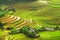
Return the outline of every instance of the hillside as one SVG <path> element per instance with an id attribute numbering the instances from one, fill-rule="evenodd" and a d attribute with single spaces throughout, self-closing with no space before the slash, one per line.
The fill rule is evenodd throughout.
<path id="1" fill-rule="evenodd" d="M 33 2 L 31 3 L 24 3 L 18 4 L 20 3 L 9 5 L 9 7 L 14 7 L 16 9 L 16 13 L 15 11 L 14 15 L 18 16 L 29 19 L 29 18 L 33 19 L 36 23 L 41 24 L 39 23 L 44 24 L 48 24 L 51 25 L 49 24 L 56 25 L 60 25 L 59 23 L 60 21 L 59 22 L 60 16 L 59 18 L 60 12 L 59 13 L 60 9 L 59 7 L 55 7 L 49 6 L 45 4 L 44 5 L 41 3 L 37 2 Z M 45 16 L 45 14 L 46 14 L 46 15 Z M 28 17 L 27 18 L 27 16 L 28 16 Z"/>
<path id="2" fill-rule="evenodd" d="M 60 6 L 59 2 L 60 2 L 59 0 L 1 0 L 0 2 L 1 6 L 0 4 L 1 13 L 0 11 L 0 15 L 2 15 L 2 17 L 0 17 L 0 39 L 3 40 L 60 40 Z M 37 33 L 39 36 L 40 37 L 35 37 L 31 38 L 30 36 L 36 36 Z M 13 8 L 14 11 L 9 10 L 11 8 Z M 9 9 L 7 10 L 9 11 L 5 11 L 5 9 Z M 34 32 L 31 32 L 32 31 Z M 2 11 L 3 10 L 2 12 L 1 9 Z"/>

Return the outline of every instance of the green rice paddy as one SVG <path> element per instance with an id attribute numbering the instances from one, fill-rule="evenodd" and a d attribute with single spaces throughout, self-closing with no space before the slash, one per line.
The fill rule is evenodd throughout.
<path id="1" fill-rule="evenodd" d="M 19 4 L 19 3 L 16 3 L 16 4 L 11 4 L 6 6 L 14 7 L 16 9 L 16 12 L 14 12 L 14 14 L 15 16 L 18 16 L 22 18 L 31 19 L 36 23 L 40 25 L 49 25 L 53 27 L 53 26 L 59 25 L 60 26 L 60 4 L 41 5 L 41 3 L 38 2 L 32 2 L 32 3 L 21 3 Z M 45 32 L 41 32 L 39 33 L 40 37 L 38 38 L 38 40 L 60 40 L 60 30 L 54 31 L 52 33 L 51 31 L 45 31 Z M 27 36 L 21 33 L 19 34 L 10 35 L 5 37 L 5 40 L 8 40 L 9 36 L 11 40 L 12 38 L 15 38 L 15 40 L 34 40 L 34 38 L 28 38 L 28 37 L 26 37 Z M 60 0 L 50 0 L 52 3 L 55 3 L 55 2 L 60 2 Z M 0 30 L 0 36 L 4 35 L 4 32 Z M 33 7 L 35 7 L 34 9 Z M 32 8 L 33 8 L 33 9 Z"/>

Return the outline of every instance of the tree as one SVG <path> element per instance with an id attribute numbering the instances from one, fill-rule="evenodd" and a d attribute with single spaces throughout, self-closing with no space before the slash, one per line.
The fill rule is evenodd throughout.
<path id="1" fill-rule="evenodd" d="M 5 11 L 4 11 L 0 9 L 0 17 L 1 17 L 5 15 Z"/>
<path id="2" fill-rule="evenodd" d="M 17 2 L 32 2 L 37 0 L 0 0 L 0 4 L 9 4 Z"/>
<path id="3" fill-rule="evenodd" d="M 28 37 L 34 38 L 35 36 L 36 38 L 36 34 L 38 34 L 34 28 L 33 28 L 29 26 L 25 26 L 17 30 L 15 28 L 11 30 L 11 31 L 10 35 L 11 34 L 23 33 Z M 38 36 L 39 36 L 40 35 L 38 35 Z"/>
<path id="4" fill-rule="evenodd" d="M 36 29 L 29 26 L 27 26 L 22 28 L 19 30 L 27 36 L 33 38 L 37 36 L 35 35 L 39 33 L 36 32 L 39 30 L 34 30 Z M 38 36 L 39 36 L 39 35 L 38 34 Z"/>
<path id="5" fill-rule="evenodd" d="M 10 33 L 8 34 L 12 35 L 17 33 L 16 28 L 13 27 Z"/>

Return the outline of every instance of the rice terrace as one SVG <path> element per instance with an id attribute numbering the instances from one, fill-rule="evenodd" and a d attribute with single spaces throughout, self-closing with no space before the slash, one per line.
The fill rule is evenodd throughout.
<path id="1" fill-rule="evenodd" d="M 0 40 L 60 40 L 60 0 L 0 0 Z"/>

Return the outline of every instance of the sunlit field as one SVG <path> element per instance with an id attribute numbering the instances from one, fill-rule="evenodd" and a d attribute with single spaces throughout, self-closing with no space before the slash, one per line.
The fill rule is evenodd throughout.
<path id="1" fill-rule="evenodd" d="M 58 0 L 36 0 L 38 1 L 28 2 L 19 2 L 8 4 L 1 4 L 0 9 L 4 10 L 4 11 L 1 12 L 0 10 L 0 16 L 2 12 L 2 16 L 5 12 L 5 15 L 1 17 L 0 18 L 0 40 L 60 40 L 60 1 Z M 29 35 L 30 32 L 27 31 L 31 30 L 28 28 L 29 27 L 33 28 L 32 29 L 35 28 L 34 30 L 39 31 L 35 33 L 38 33 L 39 37 L 35 38 L 37 37 L 30 38 L 32 37 L 29 37 L 30 33 Z M 12 7 L 16 10 L 14 12 L 10 11 L 6 12 L 8 10 L 5 11 L 4 9 L 7 8 L 9 9 L 9 7 Z M 39 1 L 49 1 L 47 3 L 41 2 Z M 22 28 L 20 31 L 20 26 Z M 23 28 L 25 27 L 27 26 L 27 27 L 27 28 Z M 16 21 L 17 18 L 18 21 Z M 29 34 L 28 36 L 26 35 Z M 59 4 L 56 4 L 57 3 Z M 11 30 L 8 30 L 9 29 Z M 44 31 L 41 31 L 42 30 Z M 25 33 L 26 32 L 28 33 Z"/>

